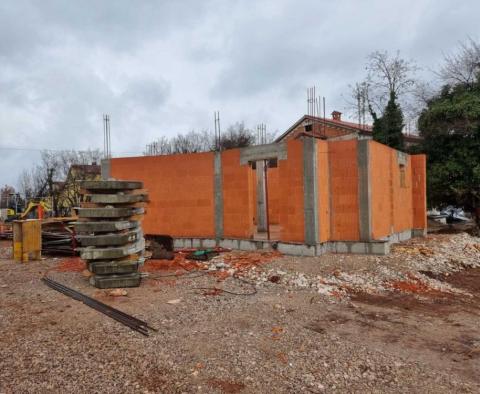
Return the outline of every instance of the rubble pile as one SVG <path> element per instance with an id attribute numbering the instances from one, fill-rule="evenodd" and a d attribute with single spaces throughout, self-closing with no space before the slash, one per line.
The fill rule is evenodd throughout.
<path id="1" fill-rule="evenodd" d="M 93 274 L 90 279 L 92 285 L 99 288 L 134 287 L 139 286 L 141 279 L 141 275 L 138 271 L 139 266 L 143 264 L 145 244 L 140 223 L 144 213 L 144 206 L 147 200 L 147 195 L 143 190 L 143 183 L 134 181 L 129 181 L 107 180 L 109 181 L 83 181 L 80 185 L 84 201 L 78 211 L 79 221 L 75 223 L 75 230 L 77 234 L 77 241 L 81 244 L 80 253 L 81 258 L 87 261 L 87 268 Z"/>
<path id="2" fill-rule="evenodd" d="M 391 255 L 386 257 L 387 260 L 394 258 L 402 257 L 407 265 L 413 270 L 428 270 L 436 273 L 455 272 L 467 268 L 476 268 L 480 267 L 480 238 L 464 233 L 451 235 L 439 235 L 431 236 L 424 240 L 414 239 L 407 243 L 394 246 Z"/>
<path id="3" fill-rule="evenodd" d="M 239 276 L 250 281 L 259 287 L 271 287 L 275 285 L 281 285 L 293 290 L 310 290 L 322 295 L 339 299 L 348 299 L 351 294 L 361 292 L 370 294 L 391 291 L 399 291 L 423 294 L 436 291 L 440 292 L 463 293 L 463 291 L 424 273 L 432 272 L 442 274 L 455 272 L 467 268 L 475 268 L 480 267 L 480 239 L 463 233 L 454 235 L 438 235 L 426 239 L 414 240 L 394 246 L 390 255 L 386 256 L 364 256 L 371 264 L 371 269 L 352 272 L 343 272 L 337 269 L 333 273 L 311 274 L 302 272 L 297 269 L 291 270 L 281 269 L 262 264 L 241 264 L 242 260 L 233 254 L 218 256 L 205 263 L 210 271 L 216 272 L 219 277 Z M 395 267 L 394 261 L 402 261 L 401 268 Z M 256 260 L 247 256 L 242 257 L 247 262 Z M 264 263 L 270 261 L 263 259 L 259 259 Z M 338 255 L 338 259 L 342 259 L 343 255 Z"/>

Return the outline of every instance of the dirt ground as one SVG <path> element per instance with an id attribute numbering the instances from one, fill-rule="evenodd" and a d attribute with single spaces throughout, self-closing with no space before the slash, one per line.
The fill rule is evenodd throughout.
<path id="1" fill-rule="evenodd" d="M 480 392 L 480 240 L 464 234 L 460 236 L 443 234 L 399 244 L 389 256 L 327 255 L 313 258 L 239 253 L 222 254 L 193 275 L 171 262 L 147 262 L 145 271 L 150 275 L 139 288 L 127 289 L 128 295 L 116 297 L 90 286 L 78 259 L 52 258 L 21 264 L 11 261 L 9 242 L 0 242 L 0 393 L 84 392 L 183 393 L 418 392 Z M 147 321 L 160 331 L 145 337 L 78 302 L 48 288 L 39 280 L 45 275 Z M 236 280 L 229 270 L 237 270 L 244 281 Z"/>

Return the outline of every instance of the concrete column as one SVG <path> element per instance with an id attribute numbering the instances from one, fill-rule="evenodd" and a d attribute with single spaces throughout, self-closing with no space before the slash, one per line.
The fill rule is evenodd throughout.
<path id="1" fill-rule="evenodd" d="M 101 179 L 103 180 L 107 180 L 110 178 L 111 174 L 111 169 L 110 160 L 108 159 L 102 159 L 101 162 Z"/>
<path id="2" fill-rule="evenodd" d="M 317 147 L 316 140 L 311 137 L 305 137 L 303 140 L 303 165 L 304 199 L 304 215 L 305 243 L 308 245 L 316 245 L 318 242 L 318 230 L 319 226 L 318 219 L 318 192 L 317 185 L 318 181 L 317 174 Z"/>
<path id="3" fill-rule="evenodd" d="M 360 241 L 372 241 L 372 228 L 371 219 L 372 215 L 371 208 L 371 185 L 369 140 L 358 140 L 357 145 L 358 184 L 359 212 L 359 223 Z"/>
<path id="4" fill-rule="evenodd" d="M 261 161 L 256 161 L 256 181 L 257 179 L 256 195 L 257 213 L 256 217 L 257 227 L 257 231 L 262 232 L 267 232 L 266 198 L 265 172 L 265 163 L 262 159 Z"/>
<path id="5" fill-rule="evenodd" d="M 224 221 L 223 215 L 224 211 L 223 202 L 223 192 L 222 171 L 222 167 L 221 152 L 215 152 L 214 163 L 214 202 L 215 224 L 215 235 L 216 239 L 221 239 L 224 235 Z"/>

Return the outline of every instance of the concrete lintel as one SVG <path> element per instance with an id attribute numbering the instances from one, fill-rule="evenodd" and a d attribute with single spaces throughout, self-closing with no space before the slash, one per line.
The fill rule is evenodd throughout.
<path id="1" fill-rule="evenodd" d="M 371 184 L 370 167 L 369 140 L 358 140 L 357 145 L 358 184 L 359 214 L 359 223 L 360 241 L 372 241 L 372 231 L 371 218 L 372 214 L 371 209 Z"/>
<path id="2" fill-rule="evenodd" d="M 214 200 L 215 222 L 215 237 L 218 239 L 222 238 L 224 233 L 224 213 L 223 194 L 222 165 L 221 152 L 215 152 L 214 163 Z"/>
<path id="3" fill-rule="evenodd" d="M 305 243 L 308 245 L 316 245 L 318 241 L 318 201 L 317 178 L 317 147 L 316 140 L 311 137 L 305 137 L 303 140 L 303 175 L 304 197 L 304 215 Z"/>
<path id="4" fill-rule="evenodd" d="M 102 159 L 101 162 L 101 179 L 104 180 L 108 180 L 111 176 L 111 164 L 110 159 Z"/>
<path id="5" fill-rule="evenodd" d="M 272 143 L 270 144 L 259 145 L 242 148 L 240 152 L 240 164 L 243 165 L 247 164 L 249 162 L 272 159 L 276 158 L 279 160 L 283 160 L 287 159 L 287 148 L 286 143 Z"/>

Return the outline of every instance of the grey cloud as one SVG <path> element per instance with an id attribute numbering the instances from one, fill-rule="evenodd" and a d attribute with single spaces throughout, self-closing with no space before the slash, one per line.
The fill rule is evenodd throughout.
<path id="1" fill-rule="evenodd" d="M 113 152 L 141 152 L 145 144 L 162 135 L 214 127 L 212 110 L 220 110 L 223 125 L 243 120 L 250 127 L 259 122 L 268 122 L 268 130 L 282 130 L 292 124 L 305 110 L 305 87 L 316 84 L 327 99 L 327 112 L 344 107 L 347 86 L 362 77 L 366 55 L 375 49 L 401 50 L 402 55 L 416 59 L 426 69 L 437 66 L 443 51 L 448 52 L 465 36 L 478 34 L 479 2 L 468 0 L 460 3 L 446 0 L 364 1 L 308 1 L 300 3 L 293 0 L 237 1 L 103 1 L 18 0 L 0 2 L 0 146 L 23 146 L 28 148 L 81 149 L 102 147 L 102 113 L 111 114 Z M 30 151 L 10 151 L 3 149 L 0 153 L 0 183 L 15 183 L 21 170 L 30 166 L 36 155 Z"/>

